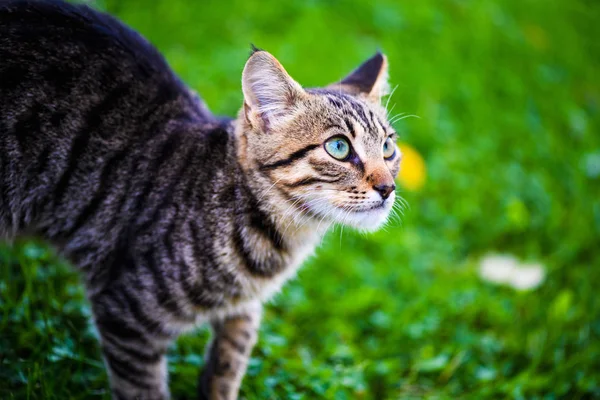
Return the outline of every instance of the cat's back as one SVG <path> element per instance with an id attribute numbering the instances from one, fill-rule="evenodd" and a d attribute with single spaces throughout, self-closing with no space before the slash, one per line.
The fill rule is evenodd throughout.
<path id="1" fill-rule="evenodd" d="M 62 118 L 80 117 L 104 101 L 103 111 L 129 115 L 131 125 L 139 121 L 151 107 L 155 107 L 155 112 L 166 114 L 165 118 L 173 117 L 178 113 L 187 112 L 192 117 L 211 119 L 211 115 L 203 107 L 201 102 L 192 95 L 171 70 L 160 53 L 146 40 L 137 33 L 110 15 L 96 11 L 84 5 L 75 5 L 60 1 L 7 0 L 0 2 L 0 118 L 8 125 L 16 123 L 21 112 L 28 112 L 35 114 L 54 114 L 53 121 L 58 124 Z M 170 110 L 160 107 L 174 103 Z M 67 108 L 73 115 L 66 116 Z"/>
<path id="2" fill-rule="evenodd" d="M 175 82 L 175 77 L 158 51 L 139 34 L 108 14 L 100 12 L 82 4 L 73 4 L 55 0 L 5 0 L 0 3 L 0 65 L 4 72 L 2 82 L 7 83 L 15 78 L 31 78 L 32 71 L 45 72 L 43 78 L 50 81 L 63 77 L 60 73 L 54 76 L 48 73 L 48 69 L 57 72 L 75 71 L 85 68 L 92 70 L 99 64 L 114 69 L 113 72 L 136 73 L 138 79 L 145 79 L 152 76 Z M 18 72 L 15 67 L 18 63 L 20 67 Z"/>
<path id="3" fill-rule="evenodd" d="M 129 209 L 127 201 L 141 193 L 145 199 L 160 189 L 153 181 L 157 178 L 147 171 L 163 174 L 162 168 L 174 168 L 186 160 L 181 156 L 201 138 L 182 134 L 186 126 L 195 126 L 200 131 L 215 124 L 215 120 L 197 96 L 193 95 L 172 71 L 158 51 L 140 35 L 114 18 L 85 6 L 56 1 L 0 0 L 0 236 L 44 219 L 47 229 L 72 232 L 92 215 L 104 212 L 103 206 L 114 206 L 114 213 Z M 144 202 L 131 200 L 133 209 Z"/>

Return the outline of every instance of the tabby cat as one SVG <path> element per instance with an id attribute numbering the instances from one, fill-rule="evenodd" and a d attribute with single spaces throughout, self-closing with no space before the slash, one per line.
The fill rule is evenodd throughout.
<path id="1" fill-rule="evenodd" d="M 243 105 L 236 119 L 216 118 L 190 89 L 172 72 L 161 55 L 145 39 L 110 16 L 83 6 L 54 1 L 1 0 L 0 4 L 0 237 L 9 240 L 24 234 L 44 237 L 81 272 L 91 304 L 114 399 L 169 399 L 165 351 L 180 332 L 209 321 L 214 333 L 207 351 L 207 363 L 199 379 L 199 398 L 236 399 L 261 319 L 261 303 L 272 296 L 313 251 L 330 225 L 340 223 L 364 230 L 374 230 L 384 223 L 394 203 L 394 178 L 399 170 L 400 153 L 380 99 L 387 89 L 387 61 L 378 53 L 338 83 L 319 89 L 303 89 L 271 54 L 254 48 L 242 72 Z"/>

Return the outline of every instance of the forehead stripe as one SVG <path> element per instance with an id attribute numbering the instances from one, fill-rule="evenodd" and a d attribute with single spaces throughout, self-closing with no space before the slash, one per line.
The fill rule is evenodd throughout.
<path id="1" fill-rule="evenodd" d="M 344 122 L 350 135 L 354 138 L 356 137 L 356 133 L 353 126 L 352 125 L 351 121 L 346 117 L 344 118 Z"/>
<path id="2" fill-rule="evenodd" d="M 368 130 L 368 121 L 365 121 L 359 114 L 356 110 L 355 105 L 352 101 L 345 97 L 340 97 L 339 99 L 343 101 L 344 104 L 346 104 L 346 107 L 342 107 L 341 110 L 344 111 L 346 115 L 351 115 L 355 120 L 365 131 Z"/>
<path id="3" fill-rule="evenodd" d="M 370 122 L 367 117 L 362 106 L 359 104 L 355 102 L 349 102 L 356 113 L 362 120 L 366 124 L 367 128 L 370 124 Z"/>
<path id="4" fill-rule="evenodd" d="M 373 122 L 373 124 L 376 128 L 378 126 L 383 132 L 386 137 L 387 135 L 387 131 L 382 123 L 378 117 L 370 110 L 369 109 L 369 114 Z"/>

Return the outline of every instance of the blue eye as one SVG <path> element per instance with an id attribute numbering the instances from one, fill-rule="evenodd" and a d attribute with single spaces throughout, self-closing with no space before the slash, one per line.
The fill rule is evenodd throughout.
<path id="1" fill-rule="evenodd" d="M 339 160 L 343 160 L 343 159 L 347 158 L 350 153 L 350 146 L 347 140 L 343 138 L 339 137 L 335 137 L 330 139 L 325 142 L 325 148 L 328 153 L 333 157 Z"/>
<path id="2" fill-rule="evenodd" d="M 388 137 L 384 143 L 383 148 L 383 154 L 385 159 L 388 159 L 393 157 L 395 153 L 395 147 L 393 142 L 391 138 Z"/>

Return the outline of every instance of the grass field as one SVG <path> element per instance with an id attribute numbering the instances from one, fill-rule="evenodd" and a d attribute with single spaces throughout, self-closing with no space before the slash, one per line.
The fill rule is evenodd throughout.
<path id="1" fill-rule="evenodd" d="M 139 30 L 164 53 L 175 70 L 220 114 L 233 115 L 241 104 L 240 76 L 251 42 L 277 56 L 293 77 L 308 87 L 334 82 L 380 48 L 389 56 L 394 110 L 421 117 L 402 119 L 395 124 L 403 142 L 411 145 L 425 161 L 427 172 L 422 189 L 399 191 L 410 205 L 402 220 L 373 235 L 361 235 L 338 229 L 327 236 L 317 253 L 267 308 L 259 340 L 243 385 L 241 399 L 583 399 L 600 398 L 600 146 L 600 4 L 592 0 L 543 2 L 531 0 L 309 1 L 217 2 L 106 0 L 97 4 Z M 0 246 L 0 399 L 109 399 L 106 377 L 79 277 L 49 250 L 35 241 Z M 546 277 L 537 289 L 521 290 L 484 281 L 478 273 L 481 258 L 488 253 L 510 253 L 524 262 L 542 264 Z M 192 398 L 208 332 L 203 330 L 180 338 L 170 352 L 171 387 L 174 398 Z"/>

